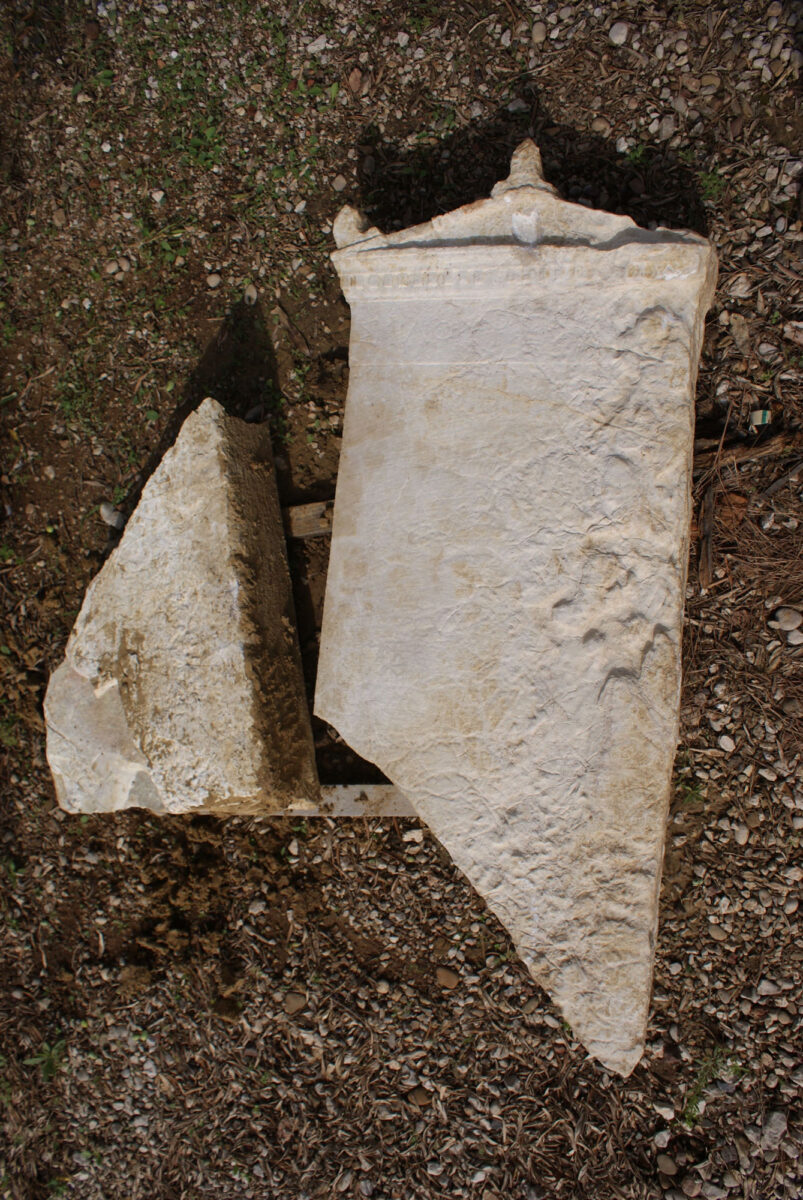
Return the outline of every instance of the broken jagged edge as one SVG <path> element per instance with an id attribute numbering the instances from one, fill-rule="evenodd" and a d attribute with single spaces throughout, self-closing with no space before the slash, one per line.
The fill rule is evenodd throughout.
<path id="1" fill-rule="evenodd" d="M 284 811 L 292 801 L 318 798 L 319 792 L 268 426 L 246 424 L 226 414 L 217 402 L 208 398 L 186 420 L 177 439 L 147 483 L 120 542 L 89 587 L 66 649 L 65 661 L 52 675 L 45 700 L 48 757 L 60 806 L 72 812 L 104 812 L 140 805 L 156 812 L 267 813 Z"/>
<path id="2" fill-rule="evenodd" d="M 689 527 L 694 388 L 704 320 L 715 286 L 716 256 L 709 242 L 691 233 L 639 230 L 630 219 L 562 201 L 542 178 L 539 150 L 528 140 L 514 154 L 509 177 L 485 200 L 387 236 L 346 208 L 335 221 L 335 263 L 351 310 L 350 379 L 337 488 L 315 707 L 357 753 L 376 764 L 408 798 L 508 930 L 534 977 L 547 989 L 589 1052 L 609 1069 L 627 1076 L 644 1052 L 667 808 L 678 729 L 681 628 Z"/>

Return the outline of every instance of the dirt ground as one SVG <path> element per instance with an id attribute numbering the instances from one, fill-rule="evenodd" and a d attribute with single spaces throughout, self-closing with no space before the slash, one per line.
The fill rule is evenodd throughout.
<path id="1" fill-rule="evenodd" d="M 803 606 L 803 329 L 800 302 L 801 206 L 800 15 L 793 3 L 565 3 L 306 0 L 295 2 L 9 0 L 0 13 L 0 412 L 3 424 L 0 531 L 0 911 L 0 1196 L 23 1200 L 65 1195 L 90 1200 L 358 1197 L 523 1200 L 694 1197 L 796 1198 L 803 1194 L 800 893 L 803 816 L 803 647 L 773 620 L 779 605 Z M 348 371 L 349 316 L 330 263 L 332 219 L 343 202 L 358 204 L 382 229 L 398 228 L 487 194 L 524 135 L 540 142 L 547 177 L 569 199 L 712 237 L 722 265 L 698 380 L 694 536 L 688 588 L 682 733 L 670 821 L 648 1051 L 629 1080 L 614 1079 L 589 1060 L 517 959 L 508 938 L 430 836 L 408 821 L 162 820 L 141 812 L 77 819 L 57 810 L 44 758 L 42 699 L 87 585 L 113 544 L 98 511 L 106 500 L 127 514 L 185 416 L 209 393 L 238 415 L 271 422 L 282 503 L 330 499 L 334 490 Z M 306 680 L 313 689 L 328 544 L 322 539 L 289 545 Z M 369 780 L 372 775 L 319 723 L 314 731 L 324 780 Z"/>

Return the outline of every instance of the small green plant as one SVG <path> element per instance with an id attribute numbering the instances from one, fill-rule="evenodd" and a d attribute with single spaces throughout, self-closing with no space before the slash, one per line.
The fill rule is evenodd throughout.
<path id="1" fill-rule="evenodd" d="M 719 200 L 725 188 L 726 182 L 723 176 L 715 169 L 713 171 L 705 172 L 701 172 L 698 178 L 700 183 L 702 196 L 704 200 L 715 202 Z"/>
<path id="2" fill-rule="evenodd" d="M 0 744 L 9 749 L 15 749 L 19 744 L 18 737 L 14 731 L 15 723 L 15 718 L 10 717 L 0 719 Z"/>
<path id="3" fill-rule="evenodd" d="M 59 1039 L 52 1044 L 44 1041 L 38 1053 L 23 1060 L 25 1066 L 39 1067 L 43 1081 L 48 1082 L 54 1077 L 60 1068 L 64 1057 L 66 1043 L 64 1039 Z"/>
<path id="4" fill-rule="evenodd" d="M 184 149 L 186 159 L 203 167 L 210 168 L 219 164 L 223 155 L 223 143 L 219 127 L 212 123 L 204 122 L 194 128 L 186 145 L 182 145 L 179 137 L 176 148 Z"/>
<path id="5" fill-rule="evenodd" d="M 680 803 L 684 805 L 694 805 L 701 804 L 704 800 L 704 796 L 699 781 L 688 781 L 684 780 L 679 783 L 677 787 L 677 793 Z"/>
<path id="6" fill-rule="evenodd" d="M 712 1052 L 705 1056 L 701 1062 L 694 1080 L 686 1096 L 683 1110 L 680 1119 L 688 1128 L 692 1128 L 699 1118 L 704 1093 L 712 1081 L 727 1074 L 731 1079 L 738 1079 L 745 1073 L 744 1069 L 735 1057 L 727 1055 L 723 1047 L 715 1046 Z"/>
<path id="7" fill-rule="evenodd" d="M 12 859 L 7 859 L 3 864 L 11 886 L 12 888 L 16 888 L 20 880 L 20 877 L 23 873 L 16 865 Z"/>
<path id="8" fill-rule="evenodd" d="M 11 1083 L 3 1076 L 0 1080 L 0 1104 L 6 1107 L 10 1107 L 12 1091 Z M 0 1071 L 3 1071 L 7 1064 L 7 1061 L 4 1056 L 0 1055 Z"/>
<path id="9" fill-rule="evenodd" d="M 640 165 L 644 160 L 646 156 L 646 147 L 640 143 L 630 150 L 629 150 L 626 156 L 628 162 L 632 165 Z"/>

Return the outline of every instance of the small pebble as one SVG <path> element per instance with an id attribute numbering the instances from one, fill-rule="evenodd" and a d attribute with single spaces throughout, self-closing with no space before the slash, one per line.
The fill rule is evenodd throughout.
<path id="1" fill-rule="evenodd" d="M 591 126 L 592 131 L 604 136 L 610 133 L 611 129 L 611 123 L 604 117 L 601 116 L 594 119 Z"/>
<path id="2" fill-rule="evenodd" d="M 735 749 L 735 742 L 731 737 L 725 734 L 718 739 L 718 745 L 727 753 L 732 753 Z"/>
<path id="3" fill-rule="evenodd" d="M 252 306 L 257 302 L 257 288 L 250 282 L 245 289 L 244 294 L 244 300 L 247 305 Z"/>
<path id="4" fill-rule="evenodd" d="M 107 275 L 111 275 L 117 273 L 119 269 L 119 265 L 117 260 L 109 260 L 105 265 L 104 270 Z"/>
<path id="5" fill-rule="evenodd" d="M 627 24 L 623 22 L 616 22 L 609 31 L 609 38 L 612 43 L 617 46 L 623 45 L 627 40 L 629 30 Z"/>
<path id="6" fill-rule="evenodd" d="M 743 823 L 736 823 L 733 828 L 734 839 L 739 846 L 743 846 L 747 843 L 749 836 L 749 830 Z"/>
<path id="7" fill-rule="evenodd" d="M 752 285 L 747 275 L 742 274 L 735 277 L 731 282 L 728 289 L 731 296 L 738 299 L 744 299 L 750 297 L 752 290 Z"/>
<path id="8" fill-rule="evenodd" d="M 151 192 L 151 197 L 154 202 L 158 204 L 164 199 L 165 194 L 163 190 L 159 189 L 156 189 Z"/>
<path id="9" fill-rule="evenodd" d="M 438 967 L 436 971 L 436 979 L 438 984 L 442 987 L 450 990 L 456 988 L 459 982 L 459 977 L 457 973 L 447 968 L 442 967 Z"/>
<path id="10" fill-rule="evenodd" d="M 796 609 L 791 607 L 784 606 L 777 609 L 773 616 L 773 620 L 782 631 L 790 631 L 795 630 L 803 624 L 803 613 Z"/>
<path id="11" fill-rule="evenodd" d="M 669 140 L 674 134 L 676 130 L 676 123 L 675 118 L 671 115 L 667 115 L 661 119 L 658 131 L 658 139 L 664 141 Z"/>
<path id="12" fill-rule="evenodd" d="M 787 1126 L 787 1118 L 784 1112 L 776 1110 L 769 1113 L 762 1129 L 760 1142 L 762 1150 L 766 1152 L 772 1152 L 776 1151 L 786 1132 Z"/>
<path id="13" fill-rule="evenodd" d="M 209 288 L 214 289 L 218 287 L 222 281 L 222 277 L 216 273 L 208 274 L 206 281 Z"/>
<path id="14" fill-rule="evenodd" d="M 58 208 L 54 211 L 53 218 L 53 222 L 57 229 L 63 228 L 66 224 L 67 219 L 65 210 L 62 208 Z"/>
<path id="15" fill-rule="evenodd" d="M 533 25 L 532 32 L 532 40 L 535 45 L 540 45 L 547 39 L 547 27 L 544 21 L 538 21 Z"/>
<path id="16" fill-rule="evenodd" d="M 338 174 L 334 179 L 332 184 L 333 188 L 336 192 L 341 192 L 347 187 L 347 182 L 345 178 L 342 174 Z"/>
<path id="17" fill-rule="evenodd" d="M 720 76 L 715 73 L 709 73 L 703 75 L 701 79 L 701 91 L 713 92 L 719 89 L 721 82 Z"/>
<path id="18" fill-rule="evenodd" d="M 803 630 L 799 629 L 794 629 L 787 634 L 787 643 L 792 646 L 797 646 L 803 644 Z"/>
<path id="19" fill-rule="evenodd" d="M 109 501 L 102 501 L 99 507 L 99 512 L 102 520 L 109 526 L 118 530 L 122 530 L 125 525 L 125 518 Z"/>
<path id="20" fill-rule="evenodd" d="M 659 1154 L 656 1161 L 659 1171 L 665 1175 L 672 1176 L 676 1174 L 678 1169 L 676 1162 L 669 1155 L 663 1154 Z"/>

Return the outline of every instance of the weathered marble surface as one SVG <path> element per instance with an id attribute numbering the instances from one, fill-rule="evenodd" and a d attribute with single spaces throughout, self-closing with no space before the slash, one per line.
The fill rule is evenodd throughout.
<path id="1" fill-rule="evenodd" d="M 46 697 L 47 751 L 60 805 L 69 811 L 96 812 L 140 805 L 158 812 L 281 813 L 292 801 L 318 801 L 319 794 L 268 430 L 230 418 L 209 398 L 186 421 L 176 441 L 146 485 L 119 544 L 91 584 L 67 646 L 65 661 L 52 676 Z"/>
<path id="2" fill-rule="evenodd" d="M 593 1056 L 612 1070 L 628 1075 L 642 1054 L 650 992 L 667 805 L 678 727 L 681 628 L 689 520 L 694 387 L 705 313 L 715 288 L 716 260 L 712 247 L 697 235 L 637 229 L 629 219 L 562 202 L 542 180 L 538 150 L 528 141 L 515 154 L 510 177 L 487 200 L 386 237 L 345 208 L 335 224 L 335 262 L 351 311 L 350 380 L 336 501 L 315 709 L 361 755 L 377 764 L 408 798 L 509 931 L 524 960 Z"/>

